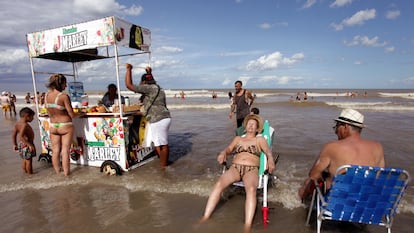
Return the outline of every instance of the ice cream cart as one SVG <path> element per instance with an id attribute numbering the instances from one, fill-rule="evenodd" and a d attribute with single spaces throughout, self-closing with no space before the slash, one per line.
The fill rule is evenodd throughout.
<path id="1" fill-rule="evenodd" d="M 71 98 L 79 100 L 83 95 L 83 87 L 75 71 L 76 63 L 81 62 L 90 62 L 100 59 L 114 59 L 114 69 L 118 91 L 119 99 L 121 99 L 119 66 L 119 58 L 123 56 L 148 55 L 148 64 L 150 60 L 150 52 L 151 34 L 150 30 L 114 17 L 108 17 L 100 19 L 27 34 L 27 40 L 33 83 L 34 93 L 37 93 L 37 77 L 46 73 L 35 71 L 34 59 L 45 59 L 72 63 L 72 74 L 66 74 L 71 90 L 76 90 L 75 94 L 71 93 Z M 118 174 L 140 166 L 156 158 L 151 142 L 147 141 L 149 129 L 146 130 L 145 117 L 141 115 L 139 104 L 124 105 L 120 103 L 109 110 L 100 106 L 79 106 L 77 101 L 72 100 L 72 105 L 76 111 L 83 111 L 87 113 L 82 117 L 73 119 L 75 130 L 71 151 L 71 163 L 75 164 L 99 167 L 101 171 L 111 175 Z M 50 122 L 46 109 L 36 103 L 36 110 L 38 114 L 42 155 L 50 156 L 51 147 L 49 133 Z M 125 48 L 124 53 L 120 53 L 119 47 Z M 47 74 L 63 73 L 55 71 Z M 73 82 L 69 82 L 69 77 L 73 77 Z"/>

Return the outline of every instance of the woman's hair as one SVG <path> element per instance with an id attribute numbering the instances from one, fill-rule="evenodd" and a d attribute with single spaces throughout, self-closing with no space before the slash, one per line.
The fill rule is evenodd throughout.
<path id="1" fill-rule="evenodd" d="M 141 82 L 145 82 L 145 84 L 156 84 L 156 82 L 152 74 L 150 74 L 146 73 L 148 74 L 143 74 L 141 77 Z"/>
<path id="2" fill-rule="evenodd" d="M 61 92 L 62 90 L 63 92 L 62 84 L 66 83 L 66 77 L 62 74 L 52 74 L 49 79 L 49 83 L 47 84 L 47 88 L 51 89 L 55 89 Z"/>
<path id="3" fill-rule="evenodd" d="M 111 83 L 112 84 L 109 84 L 107 88 L 109 92 L 109 89 L 113 88 L 117 89 L 117 86 L 115 84 Z"/>

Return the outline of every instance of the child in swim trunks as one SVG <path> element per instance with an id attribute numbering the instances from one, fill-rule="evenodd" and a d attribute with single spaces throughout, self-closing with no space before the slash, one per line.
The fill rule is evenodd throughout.
<path id="1" fill-rule="evenodd" d="M 20 115 L 20 119 L 16 124 L 13 131 L 12 136 L 12 141 L 14 146 L 14 150 L 19 153 L 22 159 L 22 168 L 26 174 L 33 174 L 32 162 L 32 158 L 36 156 L 36 149 L 34 143 L 34 132 L 32 128 L 29 123 L 33 121 L 35 112 L 31 108 L 25 107 L 20 110 L 19 115 Z M 17 137 L 19 134 L 19 141 L 17 144 Z"/>

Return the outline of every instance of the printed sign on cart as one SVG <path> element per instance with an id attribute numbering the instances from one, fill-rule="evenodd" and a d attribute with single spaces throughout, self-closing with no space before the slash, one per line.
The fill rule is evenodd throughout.
<path id="1" fill-rule="evenodd" d="M 89 161 L 103 161 L 108 160 L 119 161 L 121 154 L 121 147 L 124 148 L 124 130 L 123 123 L 121 118 L 115 118 L 111 117 L 107 118 L 97 117 L 95 118 L 88 118 L 88 124 L 89 132 L 86 136 L 87 139 L 86 142 L 88 150 L 88 157 L 87 157 Z"/>
<path id="2" fill-rule="evenodd" d="M 132 24 L 114 17 L 108 17 L 92 21 L 70 25 L 53 29 L 40 31 L 27 34 L 27 42 L 30 56 L 35 57 L 52 53 L 62 53 L 90 49 L 94 49 L 101 46 L 109 46 L 115 44 L 115 43 L 123 46 L 137 49 L 148 52 L 151 44 L 151 33 L 149 29 Z"/>

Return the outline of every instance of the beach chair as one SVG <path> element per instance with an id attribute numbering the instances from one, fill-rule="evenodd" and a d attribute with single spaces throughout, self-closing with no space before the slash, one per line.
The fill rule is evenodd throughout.
<path id="1" fill-rule="evenodd" d="M 258 190 L 259 189 L 263 189 L 265 183 L 264 179 L 266 175 L 268 179 L 268 174 L 264 174 L 268 171 L 265 171 L 267 160 L 267 159 L 263 152 L 262 152 L 260 156 L 259 180 Z M 274 136 L 274 130 L 269 124 L 268 120 L 265 120 L 263 125 L 263 129 L 262 133 L 257 136 L 264 136 L 267 141 L 270 148 L 272 147 L 272 144 Z M 244 132 L 244 127 L 241 131 L 239 126 L 239 130 L 235 132 L 238 136 L 242 136 L 243 138 Z M 233 183 L 233 185 L 241 187 L 245 187 L 242 181 L 237 182 Z M 278 160 L 279 156 L 278 154 L 276 159 L 275 160 L 275 164 Z"/>
<path id="2" fill-rule="evenodd" d="M 259 179 L 258 189 L 263 189 L 263 203 L 262 207 L 263 221 L 264 224 L 267 224 L 268 220 L 268 216 L 267 195 L 267 188 L 269 179 L 269 175 L 266 169 L 267 159 L 266 155 L 262 152 L 260 156 Z M 263 131 L 260 135 L 264 136 L 267 141 L 269 147 L 272 147 L 272 145 L 274 134 L 274 130 L 269 124 L 268 120 L 265 120 L 264 123 L 263 127 Z M 237 182 L 233 183 L 234 186 L 240 187 L 244 187 L 244 185 L 242 181 Z M 224 164 L 223 173 L 227 169 L 226 164 Z M 279 158 L 278 154 L 276 160 L 275 158 L 275 162 L 276 164 Z"/>
<path id="3" fill-rule="evenodd" d="M 355 223 L 379 225 L 386 227 L 389 233 L 391 233 L 391 228 L 398 205 L 403 195 L 409 181 L 410 177 L 408 172 L 402 169 L 373 167 L 349 165 L 345 165 L 338 168 L 335 175 L 330 189 L 325 196 L 315 181 L 316 193 L 317 232 L 320 233 L 322 222 L 326 220 L 346 221 Z"/>

